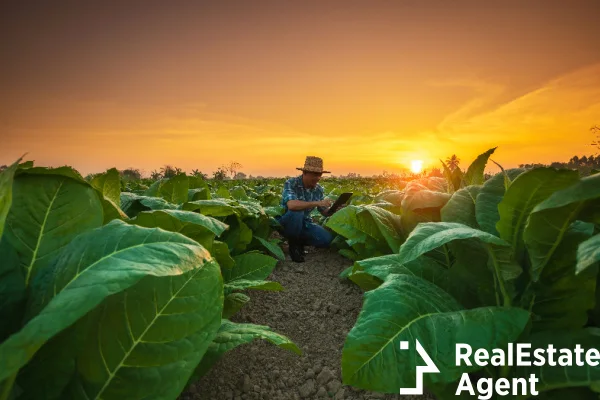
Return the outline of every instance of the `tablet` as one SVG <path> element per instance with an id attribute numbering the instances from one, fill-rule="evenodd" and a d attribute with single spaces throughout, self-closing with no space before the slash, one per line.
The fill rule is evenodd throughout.
<path id="1" fill-rule="evenodd" d="M 329 209 L 325 215 L 330 216 L 334 214 L 339 208 L 345 204 L 346 204 L 353 194 L 354 193 L 349 192 L 345 193 L 342 193 L 334 203 Z"/>

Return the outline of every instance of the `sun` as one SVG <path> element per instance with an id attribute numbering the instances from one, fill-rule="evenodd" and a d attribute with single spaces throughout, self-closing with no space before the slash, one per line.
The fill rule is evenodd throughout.
<path id="1" fill-rule="evenodd" d="M 411 171 L 414 173 L 420 173 L 422 169 L 423 165 L 423 161 L 421 160 L 412 160 L 411 163 Z"/>

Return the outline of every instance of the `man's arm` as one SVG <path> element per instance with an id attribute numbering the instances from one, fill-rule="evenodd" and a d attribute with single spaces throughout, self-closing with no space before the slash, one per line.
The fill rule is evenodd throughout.
<path id="1" fill-rule="evenodd" d="M 315 207 L 324 207 L 329 208 L 331 204 L 331 201 L 327 199 L 324 200 L 316 201 L 289 200 L 287 203 L 287 208 L 292 211 L 299 211 L 304 210 Z M 325 212 L 320 209 L 319 210 L 322 214 Z"/>

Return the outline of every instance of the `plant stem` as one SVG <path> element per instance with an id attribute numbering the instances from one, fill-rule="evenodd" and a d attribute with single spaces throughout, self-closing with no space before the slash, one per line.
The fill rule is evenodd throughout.
<path id="1" fill-rule="evenodd" d="M 15 380 L 16 380 L 17 372 L 16 372 L 10 376 L 3 382 L 2 386 L 2 390 L 0 394 L 0 400 L 8 400 L 9 397 Z"/>
<path id="2" fill-rule="evenodd" d="M 495 272 L 497 277 L 500 290 L 503 296 L 504 303 L 504 307 L 511 307 L 511 299 L 506 289 L 499 270 L 498 263 L 492 247 L 488 245 L 488 252 L 492 260 Z"/>
<path id="3" fill-rule="evenodd" d="M 500 306 L 501 304 L 498 292 L 498 280 L 495 274 L 493 275 L 494 287 L 494 292 L 497 306 Z"/>

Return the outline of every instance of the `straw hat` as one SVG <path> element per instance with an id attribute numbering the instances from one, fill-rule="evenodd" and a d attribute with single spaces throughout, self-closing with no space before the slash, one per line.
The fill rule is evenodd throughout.
<path id="1" fill-rule="evenodd" d="M 295 168 L 302 171 L 322 173 L 330 173 L 330 171 L 324 171 L 323 168 L 323 161 L 321 158 L 313 156 L 307 156 L 305 162 L 304 167 L 301 167 Z"/>

